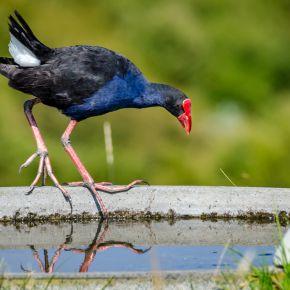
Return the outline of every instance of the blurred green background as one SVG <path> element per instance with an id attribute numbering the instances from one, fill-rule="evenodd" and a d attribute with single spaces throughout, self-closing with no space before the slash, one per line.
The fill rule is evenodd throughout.
<path id="1" fill-rule="evenodd" d="M 72 136 L 72 143 L 96 181 L 108 180 L 110 174 L 106 162 L 103 128 L 104 121 L 111 122 L 115 162 L 112 170 L 114 183 L 125 184 L 136 178 L 144 178 L 152 184 L 194 185 L 232 185 L 222 173 L 222 169 L 237 186 L 272 186 L 281 187 L 290 186 L 290 1 L 286 0 L 222 0 L 148 0 L 144 1 L 128 0 L 56 0 L 36 1 L 6 0 L 1 2 L 0 13 L 1 32 L 0 37 L 0 55 L 8 56 L 9 35 L 7 25 L 7 17 L 15 8 L 21 12 L 41 41 L 52 47 L 80 44 L 99 45 L 118 51 L 133 61 L 151 81 L 171 84 L 183 90 L 192 99 L 193 131 L 188 137 L 177 121 L 163 109 L 153 108 L 142 110 L 122 110 L 103 116 L 89 119 L 81 123 Z M 29 185 L 36 173 L 38 161 L 18 175 L 18 166 L 35 151 L 35 143 L 30 129 L 24 116 L 22 107 L 24 100 L 30 97 L 8 87 L 7 80 L 0 77 L 0 186 Z M 77 172 L 61 146 L 60 137 L 69 120 L 55 109 L 39 105 L 35 109 L 35 114 L 48 146 L 55 173 L 61 182 L 81 180 Z"/>

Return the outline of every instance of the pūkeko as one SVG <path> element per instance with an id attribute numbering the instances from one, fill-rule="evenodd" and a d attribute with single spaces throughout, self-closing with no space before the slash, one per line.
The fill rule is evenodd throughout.
<path id="1" fill-rule="evenodd" d="M 61 139 L 64 147 L 82 177 L 82 182 L 70 183 L 71 187 L 81 185 L 87 187 L 97 200 L 97 205 L 101 215 L 106 215 L 107 211 L 97 190 L 112 193 L 128 190 L 135 185 L 142 183 L 142 180 L 137 180 L 126 186 L 112 187 L 110 183 L 95 183 L 93 179 L 80 160 L 70 142 L 70 135 L 79 122 L 90 117 L 101 115 L 124 108 L 143 108 L 159 106 L 164 108 L 177 118 L 188 134 L 191 129 L 191 101 L 182 91 L 167 85 L 149 82 L 135 65 L 125 57 L 115 52 L 99 46 L 86 46 L 82 45 L 59 48 L 50 48 L 39 41 L 21 15 L 15 10 L 15 16 L 9 16 L 9 26 L 11 39 L 9 45 L 9 51 L 12 58 L 0 57 L 0 73 L 9 79 L 9 85 L 16 90 L 35 96 L 35 99 L 27 100 L 24 104 L 24 111 L 33 132 L 37 145 L 37 150 L 19 169 L 27 167 L 36 157 L 40 158 L 38 171 L 36 177 L 32 183 L 29 192 L 31 193 L 42 176 L 48 175 L 56 187 L 59 188 L 71 205 L 71 200 L 67 191 L 61 186 L 53 173 L 47 149 L 32 112 L 34 105 L 41 103 L 58 109 L 71 119 Z"/>

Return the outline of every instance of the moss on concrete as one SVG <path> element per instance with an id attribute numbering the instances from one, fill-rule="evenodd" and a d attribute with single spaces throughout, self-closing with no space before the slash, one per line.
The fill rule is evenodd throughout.
<path id="1" fill-rule="evenodd" d="M 165 214 L 161 213 L 141 212 L 117 211 L 109 213 L 108 219 L 115 221 L 124 221 L 128 220 L 139 221 L 155 221 L 166 220 L 173 224 L 176 220 L 185 219 L 195 219 L 208 220 L 213 222 L 220 220 L 234 220 L 232 219 L 240 220 L 251 223 L 270 223 L 275 222 L 275 214 L 264 212 L 253 212 L 241 213 L 236 215 L 224 214 L 221 215 L 215 212 L 201 214 L 200 216 L 182 215 L 178 215 L 171 209 Z M 24 223 L 33 226 L 40 224 L 49 223 L 58 224 L 58 223 L 71 221 L 76 222 L 82 222 L 82 223 L 100 219 L 99 214 L 91 214 L 87 212 L 83 212 L 82 214 L 70 214 L 68 215 L 54 214 L 46 216 L 37 214 L 32 212 L 25 216 L 21 216 L 18 211 L 13 217 L 9 217 L 5 216 L 0 219 L 0 223 L 5 224 L 13 224 L 17 226 L 17 224 Z M 282 225 L 287 224 L 290 220 L 290 213 L 282 211 L 277 213 L 277 214 Z"/>

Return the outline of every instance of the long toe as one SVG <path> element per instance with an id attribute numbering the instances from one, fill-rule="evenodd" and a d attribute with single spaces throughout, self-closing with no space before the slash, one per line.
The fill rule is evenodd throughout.
<path id="1" fill-rule="evenodd" d="M 28 167 L 39 154 L 37 152 L 33 154 L 19 167 L 19 173 L 21 173 L 22 169 Z"/>
<path id="2" fill-rule="evenodd" d="M 149 185 L 146 181 L 142 180 L 136 180 L 125 186 L 109 186 L 103 185 L 99 183 L 95 183 L 94 186 L 96 190 L 99 190 L 108 193 L 113 194 L 127 191 L 136 186 L 136 185 L 147 184 Z"/>
<path id="3" fill-rule="evenodd" d="M 48 175 L 56 187 L 61 191 L 65 198 L 69 203 L 70 205 L 71 211 L 72 213 L 72 202 L 71 198 L 69 194 L 60 184 L 54 174 L 52 168 L 50 160 L 46 151 L 44 152 L 37 152 L 30 156 L 27 160 L 20 168 L 21 169 L 28 166 L 38 155 L 40 157 L 38 169 L 37 174 L 30 187 L 27 193 L 27 195 L 31 194 L 36 187 L 42 176 L 42 185 L 44 185 L 46 177 L 48 177 L 45 175 Z"/>
<path id="4" fill-rule="evenodd" d="M 44 173 L 45 169 L 45 163 L 46 155 L 40 155 L 39 167 L 38 168 L 37 174 L 34 180 L 30 186 L 30 188 L 27 194 L 31 194 L 39 181 L 41 177 Z M 28 160 L 32 157 L 33 156 L 31 156 Z M 31 164 L 31 161 L 30 162 Z"/>

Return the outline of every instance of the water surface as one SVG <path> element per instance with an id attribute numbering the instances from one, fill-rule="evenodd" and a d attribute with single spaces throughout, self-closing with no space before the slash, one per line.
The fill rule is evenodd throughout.
<path id="1" fill-rule="evenodd" d="M 104 223 L 45 225 L 30 228 L 24 225 L 20 227 L 10 226 L 0 226 L 0 255 L 3 271 L 13 273 L 30 272 L 59 273 L 84 272 L 113 272 L 167 270 L 193 270 L 232 269 L 236 268 L 240 261 L 242 256 L 252 253 L 253 264 L 257 266 L 264 265 L 271 265 L 273 259 L 276 230 L 274 225 L 254 225 L 236 222 L 206 222 L 197 220 L 179 221 L 173 224 L 162 222 L 142 223 L 138 222 L 122 223 Z"/>

